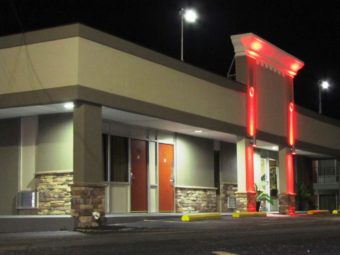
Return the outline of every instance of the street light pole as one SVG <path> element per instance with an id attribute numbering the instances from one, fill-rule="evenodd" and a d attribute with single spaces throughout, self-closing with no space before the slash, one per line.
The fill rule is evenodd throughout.
<path id="1" fill-rule="evenodd" d="M 198 17 L 196 12 L 192 9 L 187 9 L 181 8 L 180 12 L 179 12 L 181 19 L 181 61 L 184 61 L 184 21 L 188 22 L 189 23 L 194 23 Z"/>
<path id="2" fill-rule="evenodd" d="M 318 95 L 319 101 L 318 99 L 319 106 L 318 113 L 321 114 L 322 114 L 322 90 L 327 90 L 330 86 L 329 82 L 324 80 L 320 80 L 318 83 Z"/>
<path id="3" fill-rule="evenodd" d="M 318 103 L 319 101 L 318 109 L 318 113 L 321 114 L 322 114 L 322 104 L 321 99 L 322 101 L 321 90 L 321 86 L 319 83 L 318 88 L 318 95 L 319 99 Z"/>
<path id="4" fill-rule="evenodd" d="M 183 7 L 180 11 L 181 21 L 181 60 L 183 63 L 184 59 L 183 53 L 184 43 L 184 10 Z"/>

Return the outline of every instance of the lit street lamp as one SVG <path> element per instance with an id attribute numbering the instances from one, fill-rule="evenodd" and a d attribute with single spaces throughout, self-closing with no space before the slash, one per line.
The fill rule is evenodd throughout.
<path id="1" fill-rule="evenodd" d="M 197 13 L 195 10 L 191 9 L 186 9 L 182 8 L 179 13 L 180 13 L 181 19 L 181 61 L 184 61 L 184 55 L 183 51 L 184 45 L 184 21 L 188 22 L 189 23 L 195 23 L 198 17 Z"/>
<path id="2" fill-rule="evenodd" d="M 322 91 L 324 90 L 328 90 L 330 86 L 329 82 L 325 80 L 320 80 L 318 83 L 318 89 L 319 103 L 318 101 L 319 105 L 319 109 L 318 109 L 319 114 L 322 114 Z"/>

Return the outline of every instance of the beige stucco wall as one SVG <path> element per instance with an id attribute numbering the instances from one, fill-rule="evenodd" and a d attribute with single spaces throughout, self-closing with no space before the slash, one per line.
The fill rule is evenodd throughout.
<path id="1" fill-rule="evenodd" d="M 244 94 L 237 91 L 221 87 L 209 82 L 143 59 L 108 47 L 85 39 L 81 38 L 79 44 L 79 84 L 116 94 L 178 110 L 187 112 L 227 122 L 244 126 L 245 120 L 245 102 Z"/>
<path id="2" fill-rule="evenodd" d="M 183 135 L 178 135 L 176 139 L 175 151 L 176 155 L 176 185 L 193 186 L 214 187 L 214 158 L 213 141 L 206 139 Z"/>
<path id="3" fill-rule="evenodd" d="M 32 44 L 25 46 L 14 47 L 10 48 L 0 49 L 0 94 L 16 92 L 36 90 L 48 88 L 65 86 L 78 84 L 78 74 L 77 70 L 78 62 L 78 37 L 71 38 Z"/>
<path id="4" fill-rule="evenodd" d="M 225 142 L 221 143 L 220 154 L 220 181 L 223 183 L 232 183 L 236 184 L 237 182 L 237 170 L 236 149 L 236 144 L 228 143 L 223 143 Z"/>
<path id="5" fill-rule="evenodd" d="M 51 115 L 43 115 L 39 116 L 39 122 L 37 142 L 36 149 L 36 172 L 55 171 L 68 171 L 73 170 L 73 121 L 72 114 L 55 114 Z"/>
<path id="6" fill-rule="evenodd" d="M 257 128 L 262 131 L 282 136 L 287 136 L 287 122 L 289 98 L 289 93 L 290 89 L 287 80 L 288 78 L 281 75 L 260 65 L 257 65 L 256 72 L 256 78 L 257 100 L 258 111 L 257 114 Z"/>
<path id="7" fill-rule="evenodd" d="M 313 144 L 340 150 L 340 127 L 335 125 L 320 121 L 297 112 L 296 121 L 297 119 L 297 139 L 301 141 L 311 143 Z"/>
<path id="8" fill-rule="evenodd" d="M 74 108 L 73 117 L 73 148 L 74 162 L 73 166 L 74 172 L 74 183 L 100 183 L 104 180 L 102 142 L 102 111 L 101 106 L 89 104 L 80 104 Z"/>
<path id="9" fill-rule="evenodd" d="M 15 213 L 15 203 L 16 193 L 18 190 L 18 178 L 20 158 L 20 119 L 16 118 L 17 119 L 8 119 L 0 120 L 0 176 L 1 174 L 0 183 L 0 215 L 12 214 Z"/>
<path id="10" fill-rule="evenodd" d="M 162 106 L 238 125 L 245 126 L 246 112 L 246 98 L 244 93 L 226 88 L 167 67 L 80 37 L 68 38 L 9 48 L 0 49 L 0 94 L 74 85 L 84 85 L 92 88 Z M 258 130 L 285 137 L 287 136 L 287 112 L 288 94 L 286 78 L 273 71 L 257 64 L 256 71 L 256 80 L 258 99 L 258 117 L 257 122 Z M 300 117 L 298 121 L 298 139 L 310 143 L 314 143 L 331 148 L 338 148 L 336 136 L 339 132 L 337 127 L 319 122 L 315 126 L 309 117 Z M 323 132 L 314 132 L 318 127 L 322 128 Z M 236 65 L 245 64 L 238 61 Z M 327 137 L 321 139 L 322 135 Z"/>
<path id="11" fill-rule="evenodd" d="M 21 118 L 21 162 L 20 166 L 19 187 L 20 190 L 35 190 L 35 182 L 36 160 L 36 145 L 38 130 L 38 116 L 30 116 Z"/>

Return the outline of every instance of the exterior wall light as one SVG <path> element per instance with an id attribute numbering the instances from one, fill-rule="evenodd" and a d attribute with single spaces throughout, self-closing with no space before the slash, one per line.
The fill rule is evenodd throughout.
<path id="1" fill-rule="evenodd" d="M 75 106 L 73 102 L 68 102 L 64 104 L 64 108 L 68 110 L 70 110 L 74 109 L 74 105 Z"/>
<path id="2" fill-rule="evenodd" d="M 256 138 L 254 137 L 252 137 L 250 141 L 250 144 L 254 147 L 256 147 Z"/>
<path id="3" fill-rule="evenodd" d="M 290 150 L 292 155 L 296 155 L 296 150 L 294 146 L 292 146 Z"/>

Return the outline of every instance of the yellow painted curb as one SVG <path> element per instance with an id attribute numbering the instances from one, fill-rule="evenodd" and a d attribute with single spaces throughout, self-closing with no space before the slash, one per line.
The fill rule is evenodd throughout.
<path id="1" fill-rule="evenodd" d="M 322 214 L 320 215 L 330 214 L 329 210 L 308 210 L 307 213 L 309 215 L 318 215 Z"/>
<path id="2" fill-rule="evenodd" d="M 219 213 L 201 213 L 197 214 L 186 214 L 181 217 L 181 220 L 185 222 L 194 221 L 202 220 L 215 219 L 219 219 L 221 218 L 221 214 Z"/>
<path id="3" fill-rule="evenodd" d="M 250 217 L 265 217 L 268 215 L 264 212 L 234 212 L 232 215 L 233 218 Z"/>

